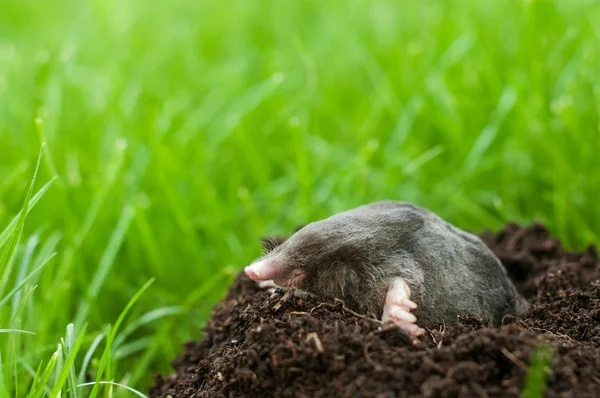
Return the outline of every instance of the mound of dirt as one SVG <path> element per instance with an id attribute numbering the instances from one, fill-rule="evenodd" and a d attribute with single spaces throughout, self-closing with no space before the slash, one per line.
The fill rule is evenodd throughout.
<path id="1" fill-rule="evenodd" d="M 241 273 L 223 301 L 216 306 L 205 330 L 203 341 L 187 343 L 184 353 L 172 362 L 177 374 L 156 377 L 156 384 L 150 391 L 151 397 L 338 397 L 518 397 L 534 373 L 527 375 L 531 365 L 538 375 L 547 374 L 546 397 L 600 397 L 600 265 L 594 246 L 582 252 L 566 252 L 541 224 L 523 228 L 510 223 L 497 234 L 484 233 L 481 237 L 502 261 L 518 289 L 533 305 L 524 315 L 507 319 L 504 326 L 494 327 L 484 320 L 466 316 L 459 318 L 457 323 L 430 328 L 421 341 L 415 344 L 397 328 L 354 313 L 341 302 L 323 302 L 310 298 L 299 298 L 282 292 L 274 298 Z"/>

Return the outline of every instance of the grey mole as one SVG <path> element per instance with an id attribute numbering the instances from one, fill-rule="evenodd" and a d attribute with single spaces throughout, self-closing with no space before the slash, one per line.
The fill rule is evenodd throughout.
<path id="1" fill-rule="evenodd" d="M 499 325 L 506 314 L 523 312 L 529 306 L 518 294 L 500 261 L 478 237 L 457 228 L 430 211 L 406 202 L 382 201 L 365 205 L 304 226 L 263 258 L 278 264 L 280 270 L 276 280 L 294 280 L 295 273 L 300 269 L 306 275 L 298 283 L 287 284 L 325 299 L 339 298 L 356 311 L 380 317 L 389 284 L 396 278 L 403 278 L 411 290 L 411 299 L 419 305 L 415 312 L 419 325 L 424 326 L 443 322 L 452 323 L 461 315 L 472 315 L 489 319 Z"/>

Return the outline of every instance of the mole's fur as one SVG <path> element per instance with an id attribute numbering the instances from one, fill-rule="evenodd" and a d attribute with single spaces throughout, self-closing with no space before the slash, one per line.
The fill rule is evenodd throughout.
<path id="1" fill-rule="evenodd" d="M 308 224 L 271 250 L 263 258 L 277 265 L 279 270 L 274 282 L 288 281 L 284 286 L 291 286 L 326 299 L 338 298 L 357 311 L 380 317 L 388 287 L 395 278 L 403 278 L 410 288 L 411 299 L 419 305 L 415 312 L 420 326 L 444 322 L 451 323 L 460 315 L 471 315 L 488 318 L 498 325 L 506 314 L 523 312 L 528 305 L 517 293 L 501 263 L 480 239 L 451 225 L 430 211 L 406 202 L 381 201 L 343 212 L 323 220 Z M 299 271 L 303 278 L 297 278 Z"/>

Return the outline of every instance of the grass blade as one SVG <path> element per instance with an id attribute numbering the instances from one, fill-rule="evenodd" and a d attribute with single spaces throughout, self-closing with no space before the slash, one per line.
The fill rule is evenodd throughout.
<path id="1" fill-rule="evenodd" d="M 118 360 L 121 360 L 129 356 L 141 351 L 145 350 L 152 345 L 153 340 L 153 336 L 147 336 L 126 343 L 113 350 L 114 352 L 113 356 Z"/>
<path id="2" fill-rule="evenodd" d="M 13 231 L 9 233 L 8 244 L 4 249 L 0 257 L 0 281 L 3 279 L 4 273 L 14 255 L 17 245 L 20 240 L 26 217 L 28 213 L 30 202 L 43 154 L 44 144 L 42 145 L 32 179 L 17 222 Z"/>
<path id="3" fill-rule="evenodd" d="M 132 206 L 128 205 L 123 210 L 115 228 L 112 233 L 108 244 L 100 261 L 98 268 L 91 281 L 88 290 L 86 299 L 82 301 L 78 309 L 75 323 L 76 329 L 81 324 L 87 316 L 90 308 L 90 303 L 96 300 L 101 288 L 105 281 L 112 267 L 116 256 L 128 230 L 131 221 L 135 214 L 135 210 Z"/>
<path id="4" fill-rule="evenodd" d="M 18 316 L 21 314 L 28 300 L 36 289 L 37 289 L 38 285 L 35 285 L 28 290 L 25 295 L 19 303 L 19 304 L 15 310 L 11 314 L 11 325 L 14 325 L 15 321 L 16 321 Z"/>
<path id="5" fill-rule="evenodd" d="M 79 247 L 88 234 L 97 219 L 101 209 L 110 191 L 118 177 L 125 158 L 125 151 L 127 147 L 127 141 L 123 139 L 118 139 L 115 145 L 115 151 L 110 161 L 108 162 L 105 176 L 105 180 L 101 187 L 100 191 L 93 199 L 82 224 L 75 236 L 75 245 Z"/>
<path id="6" fill-rule="evenodd" d="M 40 362 L 40 363 L 34 376 L 33 375 L 33 380 L 31 384 L 30 391 L 28 395 L 28 397 L 32 397 L 33 393 L 34 393 L 37 381 L 39 379 L 41 370 L 42 368 L 43 362 Z"/>
<path id="7" fill-rule="evenodd" d="M 92 382 L 80 384 L 79 383 L 78 387 L 82 387 L 95 385 L 99 384 L 100 385 L 107 385 L 105 384 L 121 387 L 133 393 L 142 398 L 146 398 L 148 397 L 144 394 L 128 386 L 118 383 L 110 381 L 101 381 L 97 382 Z"/>
<path id="8" fill-rule="evenodd" d="M 89 398 L 95 398 L 98 392 L 101 378 L 103 377 L 104 370 L 105 368 L 109 379 L 112 376 L 110 360 L 111 362 L 111 356 L 112 344 L 120 326 L 128 312 L 135 303 L 154 281 L 156 279 L 152 278 L 133 296 L 119 316 L 113 328 L 109 328 L 107 332 L 107 341 L 103 355 L 100 361 L 100 363 L 96 377 L 96 381 Z"/>
<path id="9" fill-rule="evenodd" d="M 522 398 L 542 398 L 546 389 L 548 377 L 550 373 L 553 355 L 553 352 L 551 348 L 546 346 L 539 346 L 534 349 L 531 357 L 530 364 L 526 377 L 523 391 Z"/>
<path id="10" fill-rule="evenodd" d="M 79 347 L 75 347 L 76 341 L 74 341 L 74 328 L 72 323 L 67 326 L 66 339 L 66 349 L 68 355 L 71 355 Z M 68 384 L 70 393 L 72 397 L 76 398 L 78 397 L 78 393 L 75 366 L 70 366 L 68 374 Z M 86 334 L 83 332 L 82 336 Z"/>
<path id="11" fill-rule="evenodd" d="M 58 346 L 57 352 L 59 353 L 57 360 L 56 366 L 53 373 L 52 382 L 51 381 L 52 386 L 57 386 L 59 377 L 64 367 L 65 354 L 64 351 L 64 339 L 62 338 L 60 339 L 61 343 Z"/>
<path id="12" fill-rule="evenodd" d="M 25 278 L 30 268 L 32 261 L 33 253 L 39 243 L 39 237 L 36 233 L 28 239 L 24 246 L 24 250 L 21 256 L 21 260 L 19 264 L 18 270 L 15 283 L 20 285 Z M 21 300 L 22 291 L 18 291 L 15 295 L 12 302 L 11 309 L 11 319 L 13 319 L 18 307 Z"/>
<path id="13" fill-rule="evenodd" d="M 46 155 L 44 159 L 46 166 L 52 175 L 56 175 L 59 181 L 59 185 L 64 186 L 63 182 L 58 178 L 58 173 L 53 160 L 52 155 L 47 145 L 46 145 L 45 155 Z M 47 143 L 45 132 L 44 125 L 44 120 L 40 117 L 36 117 L 35 122 L 35 126 L 41 143 Z"/>
<path id="14" fill-rule="evenodd" d="M 129 335 L 135 331 L 140 327 L 161 318 L 173 315 L 181 314 L 185 312 L 185 308 L 178 306 L 174 306 L 170 307 L 164 307 L 153 310 L 141 316 L 134 321 L 125 328 L 115 339 L 113 344 L 115 348 L 121 347 L 121 345 Z"/>
<path id="15" fill-rule="evenodd" d="M 0 234 L 0 248 L 3 247 L 17 227 L 20 219 L 23 214 L 21 210 L 11 221 L 5 229 Z M 52 185 L 56 179 L 56 176 L 47 183 L 31 198 L 26 214 L 27 215 L 35 206 Z"/>
<path id="16" fill-rule="evenodd" d="M 18 333 L 35 335 L 35 333 L 30 331 L 23 330 L 17 329 L 0 329 L 0 333 Z"/>
<path id="17" fill-rule="evenodd" d="M 1 309 L 3 305 L 18 291 L 36 274 L 39 272 L 46 266 L 47 262 L 45 262 L 38 267 L 32 271 L 30 273 L 25 279 L 14 288 L 1 300 L 0 301 L 0 307 Z M 48 261 L 52 258 L 54 257 L 54 253 L 52 256 L 48 258 Z"/>
<path id="18" fill-rule="evenodd" d="M 0 396 L 7 397 L 9 396 L 8 392 L 6 389 L 4 373 L 4 369 L 2 356 L 0 351 Z"/>
<path id="19" fill-rule="evenodd" d="M 13 357 L 12 355 L 13 363 L 13 372 L 14 384 L 13 389 L 15 392 L 15 396 L 19 397 L 19 390 L 20 386 L 18 382 L 17 362 L 18 362 L 17 357 L 18 359 L 17 350 L 17 344 L 18 346 L 17 339 L 13 337 L 11 340 L 12 341 Z"/>
<path id="20" fill-rule="evenodd" d="M 44 372 L 39 380 L 37 378 L 33 381 L 35 388 L 33 394 L 30 395 L 31 398 L 38 398 L 42 396 L 53 372 L 58 360 L 58 357 L 60 353 L 60 347 L 59 350 L 55 351 L 49 361 L 44 371 Z"/>
<path id="21" fill-rule="evenodd" d="M 501 126 L 509 112 L 511 111 L 516 103 L 518 97 L 518 93 L 513 87 L 507 86 L 503 90 L 498 102 L 497 106 L 492 115 L 490 123 L 485 126 L 479 135 L 464 163 L 464 167 L 468 170 L 474 170 L 477 165 L 481 163 L 484 156 L 495 139 Z"/>
<path id="22" fill-rule="evenodd" d="M 100 333 L 94 340 L 88 349 L 84 357 L 78 377 L 78 381 L 81 382 L 84 380 L 86 372 L 92 357 L 98 346 L 102 340 L 106 335 L 105 333 Z"/>
<path id="23" fill-rule="evenodd" d="M 51 398 L 58 397 L 64 385 L 71 373 L 73 378 L 75 373 L 74 370 L 73 365 L 84 338 L 86 326 L 84 326 L 77 339 L 73 344 L 72 342 L 73 334 L 73 324 L 69 324 L 67 327 L 67 340 L 65 346 L 65 351 L 67 355 L 50 395 Z M 76 383 L 73 381 L 73 387 L 76 391 Z M 68 347 L 71 342 L 72 346 Z"/>
<path id="24" fill-rule="evenodd" d="M 97 396 L 101 382 L 102 375 L 107 364 L 110 359 L 111 338 L 112 334 L 112 329 L 110 325 L 108 325 L 106 333 L 107 337 L 106 345 L 98 367 L 98 370 L 96 374 L 96 381 L 94 382 L 94 386 L 88 398 L 94 398 Z"/>

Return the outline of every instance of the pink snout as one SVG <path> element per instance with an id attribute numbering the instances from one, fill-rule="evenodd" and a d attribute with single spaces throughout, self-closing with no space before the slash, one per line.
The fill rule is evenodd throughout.
<path id="1" fill-rule="evenodd" d="M 245 272 L 247 276 L 256 281 L 265 281 L 274 279 L 278 275 L 278 270 L 272 261 L 265 260 L 261 260 L 250 265 L 245 268 Z"/>
<path id="2" fill-rule="evenodd" d="M 273 280 L 275 284 L 286 287 L 297 286 L 301 284 L 306 277 L 306 273 L 302 268 L 295 269 L 288 275 L 282 277 L 280 268 L 272 260 L 260 260 L 246 267 L 244 271 L 249 278 L 256 281 L 268 281 Z"/>

